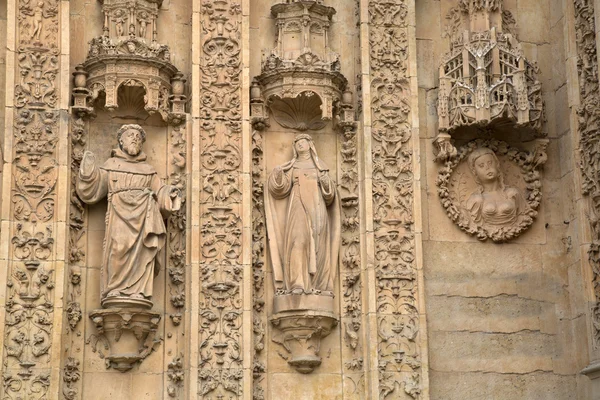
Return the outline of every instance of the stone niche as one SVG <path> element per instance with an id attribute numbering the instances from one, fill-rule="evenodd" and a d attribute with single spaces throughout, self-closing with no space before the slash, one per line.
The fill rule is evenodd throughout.
<path id="1" fill-rule="evenodd" d="M 342 240 L 353 234 L 343 222 L 347 216 L 356 212 L 358 204 L 357 186 L 343 184 L 344 172 L 356 167 L 356 127 L 353 95 L 343 74 L 339 57 L 331 48 L 332 19 L 337 10 L 321 0 L 311 1 L 300 0 L 275 3 L 270 9 L 276 29 L 276 47 L 264 51 L 260 74 L 256 76 L 251 88 L 251 116 L 255 143 L 261 144 L 259 157 L 255 158 L 255 171 L 261 171 L 261 178 L 254 183 L 263 186 L 265 208 L 263 216 L 259 208 L 254 218 L 265 218 L 264 228 L 254 236 L 255 243 L 265 242 L 265 252 L 255 253 L 254 264 L 266 260 L 264 296 L 270 323 L 265 324 L 269 351 L 280 355 L 266 360 L 270 373 L 287 381 L 286 375 L 276 373 L 338 373 L 342 355 L 340 321 L 345 322 L 340 315 L 340 276 L 343 272 L 340 255 L 348 242 Z M 286 209 L 294 207 L 291 198 L 297 195 L 305 196 L 320 192 L 319 199 L 324 199 L 325 205 L 314 204 L 296 215 L 314 222 L 309 229 L 327 231 L 326 238 L 311 248 L 322 245 L 321 251 L 331 257 L 327 262 L 309 259 L 303 265 L 302 257 L 284 254 L 289 250 L 296 254 L 309 254 L 293 250 L 303 245 L 303 233 Z M 347 150 L 346 156 L 332 150 L 341 146 Z M 283 270 L 292 257 L 295 263 L 289 270 Z M 291 185 L 281 189 L 278 184 L 285 181 Z"/>
<path id="2" fill-rule="evenodd" d="M 72 220 L 82 224 L 83 229 L 71 229 L 72 253 L 80 254 L 72 260 L 72 267 L 85 275 L 72 295 L 74 301 L 85 292 L 84 324 L 86 361 L 84 372 L 98 373 L 110 369 L 122 372 L 142 370 L 155 373 L 164 373 L 164 353 L 155 351 L 180 330 L 185 302 L 184 279 L 185 249 L 185 210 L 186 158 L 187 150 L 184 76 L 170 61 L 170 47 L 159 43 L 157 38 L 161 1 L 143 0 L 130 1 L 100 0 L 103 15 L 101 36 L 91 39 L 86 60 L 75 67 L 73 84 L 71 113 L 73 120 L 72 159 Z M 153 270 L 147 275 L 150 282 L 146 286 L 151 295 L 129 294 L 105 288 L 111 273 L 103 256 L 109 239 L 106 232 L 111 223 L 107 211 L 112 206 L 109 199 L 120 194 L 111 190 L 112 181 L 108 183 L 109 191 L 100 200 L 85 198 L 79 190 L 80 170 L 90 152 L 95 155 L 95 166 L 100 166 L 118 151 L 117 132 L 125 125 L 142 127 L 145 137 L 142 149 L 146 158 L 138 157 L 146 166 L 145 171 L 154 170 L 162 185 L 166 183 L 181 203 L 179 208 L 170 210 L 156 209 L 155 218 L 162 219 L 164 243 L 156 255 Z M 161 192 L 153 186 L 153 194 L 147 201 L 160 203 Z M 181 389 L 176 381 L 167 390 L 175 396 Z M 173 353 L 170 345 L 168 352 L 177 358 L 179 351 Z M 131 183 L 132 190 L 141 190 Z"/>

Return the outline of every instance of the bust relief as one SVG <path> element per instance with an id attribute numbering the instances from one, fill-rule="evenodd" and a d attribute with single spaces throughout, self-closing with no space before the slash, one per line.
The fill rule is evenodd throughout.
<path id="1" fill-rule="evenodd" d="M 541 187 L 539 170 L 545 161 L 544 142 L 536 143 L 532 151 L 522 151 L 511 147 L 507 144 L 494 139 L 488 140 L 479 139 L 469 143 L 454 152 L 448 157 L 439 173 L 437 183 L 439 196 L 448 216 L 463 230 L 481 240 L 491 239 L 496 242 L 506 241 L 517 237 L 532 224 L 541 200 Z"/>
<path id="2" fill-rule="evenodd" d="M 519 189 L 505 185 L 503 173 L 500 168 L 500 163 L 495 153 L 488 148 L 479 148 L 472 152 L 468 159 L 468 164 L 478 188 L 469 196 L 466 205 L 473 223 L 481 226 L 490 231 L 512 225 L 518 224 L 526 218 L 531 209 Z"/>

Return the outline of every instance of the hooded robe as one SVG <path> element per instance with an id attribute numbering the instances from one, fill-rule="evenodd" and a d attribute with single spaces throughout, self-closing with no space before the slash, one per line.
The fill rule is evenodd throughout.
<path id="1" fill-rule="evenodd" d="M 153 276 L 158 273 L 166 241 L 166 227 L 163 219 L 169 212 L 178 210 L 181 204 L 180 197 L 172 199 L 170 193 L 173 187 L 168 185 L 163 185 L 154 168 L 145 162 L 147 156 L 143 153 L 131 158 L 120 149 L 115 149 L 109 159 L 100 167 L 94 166 L 92 173 L 88 177 L 79 173 L 77 185 L 77 193 L 84 202 L 93 204 L 108 196 L 108 204 L 102 266 L 102 298 L 109 296 L 141 296 L 151 298 L 153 291 Z"/>
<path id="2" fill-rule="evenodd" d="M 268 243 L 276 287 L 283 287 L 287 292 L 301 289 L 306 293 L 317 291 L 333 291 L 339 258 L 341 229 L 341 211 L 335 185 L 328 175 L 328 169 L 318 157 L 310 139 L 310 157 L 306 160 L 299 160 L 294 146 L 294 159 L 280 166 L 282 173 L 278 177 L 275 171 L 269 177 L 265 194 L 265 203 Z"/>

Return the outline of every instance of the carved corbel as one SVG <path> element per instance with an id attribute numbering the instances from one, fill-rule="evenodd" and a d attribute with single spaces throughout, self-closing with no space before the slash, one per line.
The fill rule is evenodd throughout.
<path id="1" fill-rule="evenodd" d="M 445 162 L 457 156 L 457 150 L 454 146 L 451 137 L 448 133 L 440 132 L 433 142 L 434 148 L 433 147 L 434 155 L 434 161 L 441 163 Z"/>
<path id="2" fill-rule="evenodd" d="M 343 94 L 341 103 L 340 103 L 338 112 L 336 116 L 336 126 L 344 135 L 353 134 L 356 130 L 358 125 L 356 119 L 356 112 L 353 105 L 352 92 L 347 89 Z"/>
<path id="3" fill-rule="evenodd" d="M 323 311 L 305 311 L 297 312 L 290 311 L 276 314 L 272 317 L 271 322 L 276 328 L 273 335 L 272 340 L 276 343 L 280 344 L 290 355 L 287 359 L 288 364 L 301 373 L 306 374 L 310 373 L 321 364 L 322 360 L 320 356 L 321 341 L 338 325 L 338 319 L 334 314 Z"/>
<path id="4" fill-rule="evenodd" d="M 125 372 L 131 369 L 136 363 L 140 362 L 150 354 L 162 340 L 157 334 L 158 324 L 161 318 L 160 314 L 145 310 L 124 308 L 96 309 L 90 315 L 99 335 L 92 335 L 88 341 L 92 343 L 92 351 L 97 351 L 98 342 L 104 342 L 104 349 L 108 350 L 108 354 L 102 354 L 106 361 L 106 367 L 115 369 L 121 372 Z"/>

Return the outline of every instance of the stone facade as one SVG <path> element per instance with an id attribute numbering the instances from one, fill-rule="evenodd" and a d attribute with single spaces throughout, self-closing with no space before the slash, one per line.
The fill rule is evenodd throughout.
<path id="1" fill-rule="evenodd" d="M 598 57 L 600 10 L 599 0 L 163 0 L 7 0 L 0 3 L 0 116 L 5 128 L 1 136 L 0 275 L 1 398 L 6 400 L 201 399 L 557 399 L 600 399 L 600 142 Z"/>

